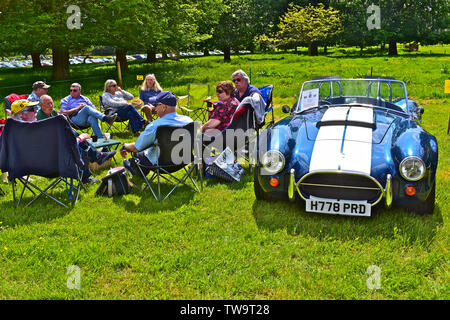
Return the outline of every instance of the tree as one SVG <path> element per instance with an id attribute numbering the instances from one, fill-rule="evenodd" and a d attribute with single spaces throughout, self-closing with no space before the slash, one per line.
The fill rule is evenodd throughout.
<path id="1" fill-rule="evenodd" d="M 260 5 L 258 1 L 252 0 L 223 0 L 223 11 L 220 16 L 219 21 L 213 32 L 213 38 L 211 44 L 216 48 L 220 48 L 224 53 L 224 61 L 231 61 L 231 50 L 248 49 L 254 49 L 252 48 L 259 31 L 261 22 L 258 13 L 262 11 L 258 9 Z"/>
<path id="2" fill-rule="evenodd" d="M 306 7 L 290 4 L 286 13 L 281 17 L 275 37 L 263 36 L 261 40 L 272 42 L 275 46 L 283 46 L 296 45 L 302 42 L 308 44 L 308 55 L 313 56 L 318 55 L 317 45 L 320 41 L 324 41 L 337 34 L 342 31 L 342 24 L 339 12 L 331 7 L 326 9 L 321 3 L 316 6 L 309 5 Z"/>

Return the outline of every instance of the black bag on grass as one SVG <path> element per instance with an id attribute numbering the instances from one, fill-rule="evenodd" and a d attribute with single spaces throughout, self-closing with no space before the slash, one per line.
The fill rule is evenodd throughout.
<path id="1" fill-rule="evenodd" d="M 96 192 L 97 195 L 106 195 L 109 197 L 127 194 L 131 191 L 131 189 L 134 185 L 130 182 L 126 173 L 125 168 L 121 167 L 113 168 L 109 170 L 107 175 L 103 179 L 102 177 L 102 182 Z"/>

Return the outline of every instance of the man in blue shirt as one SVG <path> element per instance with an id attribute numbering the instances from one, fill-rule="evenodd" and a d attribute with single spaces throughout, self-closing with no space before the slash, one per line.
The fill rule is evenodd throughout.
<path id="1" fill-rule="evenodd" d="M 156 96 L 156 101 L 152 111 L 155 110 L 159 118 L 147 125 L 145 129 L 140 135 L 135 143 L 124 143 L 120 151 L 122 157 L 126 158 L 128 152 L 135 152 L 134 157 L 138 159 L 141 164 L 145 166 L 152 166 L 157 164 L 157 160 L 159 156 L 159 147 L 147 147 L 156 142 L 156 131 L 159 126 L 169 126 L 182 127 L 193 121 L 190 117 L 177 114 L 176 111 L 176 104 L 177 100 L 175 95 L 169 91 L 163 91 Z M 134 175 L 139 172 L 135 165 L 135 161 L 123 160 L 123 166 L 129 170 Z"/>
<path id="2" fill-rule="evenodd" d="M 232 80 L 235 85 L 236 89 L 235 92 L 235 96 L 241 103 L 244 98 L 249 96 L 255 92 L 261 94 L 258 88 L 254 87 L 255 86 L 250 85 L 250 81 L 248 76 L 243 70 L 239 69 L 232 74 Z"/>
<path id="3" fill-rule="evenodd" d="M 70 87 L 70 95 L 62 99 L 60 103 L 61 107 L 61 113 L 69 117 L 73 123 L 79 126 L 91 126 L 94 133 L 98 138 L 103 138 L 104 136 L 97 120 L 108 122 L 106 123 L 112 124 L 116 120 L 117 116 L 116 114 L 108 116 L 105 115 L 96 109 L 89 99 L 81 94 L 81 85 L 78 83 L 73 83 Z"/>

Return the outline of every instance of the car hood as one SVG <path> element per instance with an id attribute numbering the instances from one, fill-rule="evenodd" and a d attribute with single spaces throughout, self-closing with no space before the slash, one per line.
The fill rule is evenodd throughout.
<path id="1" fill-rule="evenodd" d="M 276 124 L 271 130 L 269 138 L 269 148 L 281 151 L 286 156 L 287 169 L 294 168 L 296 173 L 297 179 L 308 172 L 315 171 L 343 171 L 356 172 L 374 176 L 385 175 L 386 172 L 390 172 L 393 167 L 391 154 L 391 141 L 395 123 L 401 121 L 402 117 L 384 110 L 364 107 L 343 106 L 310 110 L 284 119 Z"/>

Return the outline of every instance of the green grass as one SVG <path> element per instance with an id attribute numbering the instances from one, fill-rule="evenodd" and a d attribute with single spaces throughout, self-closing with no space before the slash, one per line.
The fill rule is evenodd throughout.
<path id="1" fill-rule="evenodd" d="M 178 189 L 167 201 L 158 204 L 148 192 L 135 191 L 123 197 L 109 198 L 93 196 L 97 186 L 89 186 L 73 209 L 68 210 L 42 198 L 30 208 L 12 209 L 11 186 L 0 183 L 7 195 L 0 198 L 0 298 L 5 299 L 449 299 L 449 220 L 450 158 L 449 137 L 446 133 L 449 114 L 448 95 L 444 94 L 444 82 L 450 75 L 440 71 L 450 64 L 450 46 L 421 47 L 419 54 L 400 51 L 399 57 L 365 53 L 361 58 L 356 50 L 332 49 L 328 56 L 310 57 L 292 54 L 251 55 L 233 56 L 231 64 L 222 62 L 222 57 L 209 57 L 149 64 L 131 63 L 129 72 L 123 76 L 125 87 L 137 95 L 136 74 L 155 73 L 164 89 L 184 95 L 188 83 L 208 83 L 212 85 L 229 77 L 234 70 L 241 68 L 251 73 L 252 83 L 259 86 L 273 82 L 277 118 L 282 117 L 280 104 L 293 104 L 302 82 L 318 75 L 338 75 L 350 77 L 369 73 L 372 66 L 376 75 L 394 76 L 407 82 L 408 93 L 425 107 L 423 127 L 438 138 L 440 156 L 437 177 L 436 209 L 433 215 L 419 216 L 398 209 L 388 210 L 368 219 L 307 213 L 295 203 L 283 202 L 268 203 L 254 200 L 252 175 L 247 174 L 240 183 L 230 184 L 208 180 L 202 193 L 194 193 L 185 188 Z M 82 83 L 84 91 L 96 104 L 104 82 L 109 77 L 116 78 L 113 65 L 72 66 L 72 77 Z M 51 69 L 45 68 L 37 73 L 30 69 L 0 70 L 1 87 L 26 84 L 29 89 L 34 80 L 50 78 Z M 81 290 L 68 290 L 66 269 L 75 264 L 81 269 Z M 372 264 L 381 268 L 381 289 L 369 290 L 365 281 L 371 276 L 366 271 Z M 53 83 L 49 93 L 57 102 L 68 93 L 68 83 Z M 118 137 L 124 141 L 134 141 L 129 133 Z M 2 97 L 16 89 L 0 89 Z M 98 178 L 106 175 L 104 170 L 96 173 Z M 29 93 L 27 88 L 16 93 Z"/>

